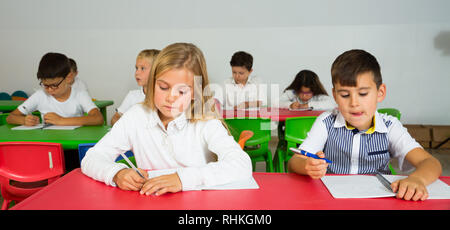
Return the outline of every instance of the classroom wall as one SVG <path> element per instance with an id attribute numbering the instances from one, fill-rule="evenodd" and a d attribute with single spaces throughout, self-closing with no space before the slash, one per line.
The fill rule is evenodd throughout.
<path id="1" fill-rule="evenodd" d="M 268 95 L 279 95 L 301 69 L 310 69 L 317 73 L 327 90 L 331 93 L 330 67 L 335 58 L 344 51 L 355 48 L 367 50 L 376 56 L 381 66 L 383 79 L 387 86 L 387 97 L 380 107 L 394 107 L 402 110 L 402 123 L 415 124 L 433 124 L 450 125 L 450 90 L 450 13 L 450 1 L 440 0 L 376 0 L 330 0 L 314 1 L 298 0 L 272 1 L 268 0 L 226 1 L 191 0 L 143 1 L 97 0 L 65 1 L 51 0 L 37 1 L 29 0 L 25 1 L 1 0 L 0 8 L 0 91 L 12 92 L 20 88 L 31 95 L 39 87 L 36 75 L 39 59 L 47 52 L 61 52 L 75 59 L 78 64 L 80 78 L 87 83 L 93 99 L 114 100 L 115 104 L 107 109 L 109 120 L 129 90 L 138 88 L 134 78 L 134 66 L 137 53 L 142 49 L 153 48 L 161 49 L 172 42 L 192 42 L 202 49 L 206 58 L 211 82 L 220 84 L 226 78 L 231 76 L 229 61 L 234 51 L 243 50 L 250 52 L 254 57 L 254 73 L 269 85 Z"/>

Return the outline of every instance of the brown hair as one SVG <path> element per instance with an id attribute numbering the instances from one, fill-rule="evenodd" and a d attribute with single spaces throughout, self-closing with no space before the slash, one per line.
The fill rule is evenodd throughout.
<path id="1" fill-rule="evenodd" d="M 242 67 L 243 65 L 249 72 L 252 68 L 253 63 L 253 59 L 252 55 L 246 52 L 242 51 L 237 51 L 239 52 L 234 53 L 231 59 L 230 64 L 233 68 L 233 66 L 238 66 Z"/>
<path id="2" fill-rule="evenodd" d="M 300 92 L 301 88 L 301 87 L 305 87 L 310 88 L 314 96 L 315 95 L 328 95 L 317 75 L 317 74 L 312 71 L 308 70 L 303 70 L 298 73 L 297 74 L 294 80 L 284 91 L 289 90 L 294 90 L 294 91 L 296 95 Z"/>
<path id="3" fill-rule="evenodd" d="M 367 52 L 363 50 L 354 49 L 345 52 L 338 56 L 332 65 L 331 69 L 332 81 L 334 87 L 336 83 L 345 86 L 356 86 L 357 76 L 364 73 L 368 72 L 372 72 L 374 77 L 374 81 L 378 89 L 382 82 L 382 78 L 379 64 L 374 56 Z"/>

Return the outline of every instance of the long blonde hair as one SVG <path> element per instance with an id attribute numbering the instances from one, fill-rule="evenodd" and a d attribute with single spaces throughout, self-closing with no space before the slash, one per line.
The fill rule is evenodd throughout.
<path id="1" fill-rule="evenodd" d="M 200 120 L 218 119 L 223 120 L 215 108 L 215 103 L 209 88 L 209 83 L 205 59 L 200 49 L 191 43 L 175 43 L 163 48 L 154 61 L 151 69 L 147 86 L 147 93 L 144 101 L 144 105 L 155 112 L 156 108 L 154 101 L 154 95 L 156 79 L 166 72 L 172 69 L 182 69 L 184 68 L 190 71 L 194 74 L 194 99 L 191 103 L 190 109 L 186 110 L 186 117 L 192 122 Z"/>

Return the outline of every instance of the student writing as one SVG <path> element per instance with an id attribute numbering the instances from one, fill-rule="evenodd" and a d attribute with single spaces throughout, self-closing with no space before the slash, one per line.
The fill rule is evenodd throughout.
<path id="1" fill-rule="evenodd" d="M 388 166 L 391 157 L 398 158 L 400 168 L 407 161 L 416 168 L 407 178 L 393 182 L 391 186 L 397 197 L 407 200 L 425 200 L 428 196 L 426 186 L 436 180 L 442 172 L 442 168 L 438 160 L 425 151 L 409 134 L 397 118 L 383 114 L 377 113 L 377 103 L 382 102 L 386 95 L 386 85 L 382 83 L 380 67 L 375 57 L 366 51 L 360 50 L 350 50 L 337 57 L 332 66 L 331 71 L 333 87 L 333 96 L 338 106 L 338 112 L 326 112 L 320 115 L 312 127 L 305 141 L 301 144 L 300 149 L 317 154 L 321 157 L 329 158 L 334 163 L 328 164 L 323 160 L 304 157 L 296 154 L 289 161 L 289 170 L 298 173 L 311 176 L 313 178 L 321 178 L 325 173 L 348 174 L 374 174 L 378 172 L 386 174 L 390 173 Z"/>
<path id="2" fill-rule="evenodd" d="M 308 70 L 301 70 L 296 76 L 292 83 L 284 90 L 282 95 L 280 99 L 280 107 L 284 108 L 297 109 L 302 109 L 311 108 L 315 110 L 330 110 L 335 109 L 336 105 L 333 98 L 329 96 L 321 83 L 317 74 L 312 71 Z"/>
<path id="3" fill-rule="evenodd" d="M 165 193 L 196 189 L 200 186 L 218 185 L 249 178 L 252 172 L 252 168 L 250 158 L 240 147 L 229 134 L 226 127 L 215 110 L 214 100 L 207 91 L 208 79 L 206 64 L 203 54 L 195 45 L 186 43 L 175 43 L 163 49 L 154 61 L 150 74 L 145 101 L 135 105 L 124 114 L 104 137 L 92 148 L 88 151 L 81 164 L 82 172 L 89 176 L 112 186 L 117 186 L 122 189 L 136 191 L 148 195 L 153 194 L 160 195 Z M 176 173 L 160 176 L 147 180 L 142 178 L 133 170 L 122 164 L 113 162 L 119 154 L 132 149 L 135 156 L 137 167 L 144 176 L 148 177 L 146 170 L 176 169 Z"/>
<path id="4" fill-rule="evenodd" d="M 70 69 L 69 59 L 63 54 L 57 53 L 47 53 L 42 58 L 39 65 L 37 76 L 43 89 L 38 90 L 16 109 L 7 117 L 7 122 L 11 124 L 17 124 L 29 126 L 35 125 L 39 123 L 39 117 L 30 114 L 38 109 L 43 116 L 43 121 L 48 124 L 59 125 L 99 125 L 103 124 L 103 117 L 99 110 L 94 103 L 86 91 L 70 87 L 74 76 Z M 87 116 L 83 115 L 87 112 Z"/>
<path id="5" fill-rule="evenodd" d="M 230 63 L 232 71 L 232 77 L 225 81 L 225 106 L 231 108 L 238 109 L 242 109 L 262 106 L 266 104 L 265 93 L 259 90 L 259 79 L 255 76 L 250 74 L 253 72 L 252 65 L 253 67 L 253 59 L 252 55 L 243 51 L 239 51 L 234 53 L 231 59 Z"/>

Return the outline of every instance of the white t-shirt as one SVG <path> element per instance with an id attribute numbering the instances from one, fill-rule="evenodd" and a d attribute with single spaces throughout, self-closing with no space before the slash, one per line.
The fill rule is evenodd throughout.
<path id="1" fill-rule="evenodd" d="M 313 107 L 314 110 L 332 110 L 337 107 L 337 106 L 333 98 L 329 96 L 325 95 L 315 95 L 307 102 L 310 107 Z M 294 92 L 294 90 L 286 90 L 282 95 L 280 98 L 280 108 L 289 108 L 292 103 L 297 101 L 302 104 L 304 104 L 303 103 Z"/>
<path id="2" fill-rule="evenodd" d="M 39 90 L 32 95 L 23 103 L 19 105 L 18 109 L 23 115 L 29 114 L 37 110 L 43 115 L 49 112 L 54 112 L 60 116 L 65 117 L 79 117 L 84 116 L 84 113 L 89 113 L 93 109 L 98 107 L 93 103 L 91 98 L 86 91 L 72 88 L 71 93 L 69 97 L 66 101 L 62 102 L 56 100 L 53 96 L 49 95 L 42 89 Z"/>
<path id="3" fill-rule="evenodd" d="M 124 113 L 134 105 L 142 102 L 145 100 L 145 96 L 142 86 L 140 89 L 134 90 L 129 91 L 124 100 L 123 100 L 121 105 L 117 108 L 117 112 L 121 113 L 122 114 Z"/>
<path id="4" fill-rule="evenodd" d="M 235 81 L 232 77 L 228 79 L 224 82 L 225 86 L 225 107 L 231 108 L 240 104 L 243 102 L 258 101 L 262 101 L 262 105 L 266 105 L 267 101 L 266 90 L 260 87 L 259 81 L 257 77 L 253 75 L 250 75 L 247 82 L 243 88 L 238 84 Z"/>
<path id="5" fill-rule="evenodd" d="M 84 90 L 88 92 L 89 93 L 86 83 L 82 81 L 79 77 L 75 77 L 74 81 L 72 85 L 72 89 L 74 89 L 74 88 L 78 90 L 79 91 Z"/>
<path id="6" fill-rule="evenodd" d="M 90 148 L 80 164 L 83 173 L 108 185 L 115 186 L 113 179 L 118 171 L 128 167 L 123 164 L 114 162 L 120 154 L 129 150 L 133 151 L 138 169 L 151 170 L 175 169 L 182 183 L 182 190 L 195 190 L 202 186 L 213 186 L 250 178 L 252 174 L 252 165 L 248 154 L 243 151 L 219 120 L 215 119 L 205 121 L 189 122 L 184 113 L 169 123 L 166 130 L 156 112 L 148 109 L 142 104 L 138 104 L 130 108 L 112 128 L 94 147 Z"/>

